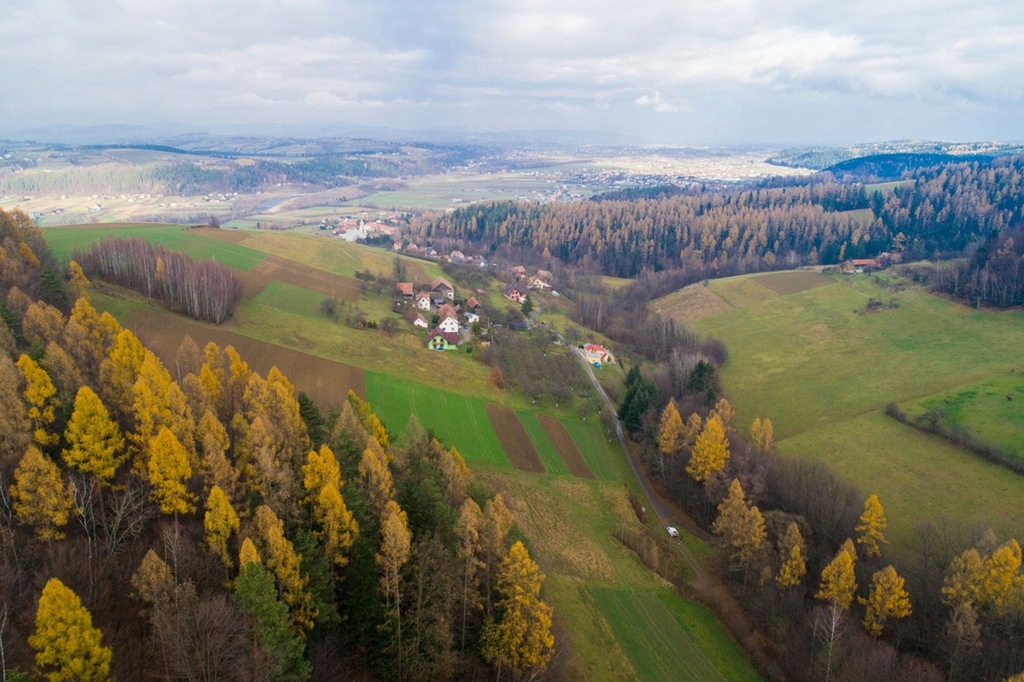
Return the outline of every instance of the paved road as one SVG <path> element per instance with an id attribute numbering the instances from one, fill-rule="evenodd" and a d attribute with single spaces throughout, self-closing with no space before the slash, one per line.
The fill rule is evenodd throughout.
<path id="1" fill-rule="evenodd" d="M 575 348 L 575 352 L 608 411 L 616 433 L 625 454 L 651 508 L 662 526 L 672 525 L 685 528 L 702 539 L 708 540 L 707 533 L 687 517 L 680 516 L 677 510 L 661 498 L 651 485 L 647 475 L 630 445 L 616 411 L 615 406 L 598 380 L 591 365 L 581 349 Z"/>

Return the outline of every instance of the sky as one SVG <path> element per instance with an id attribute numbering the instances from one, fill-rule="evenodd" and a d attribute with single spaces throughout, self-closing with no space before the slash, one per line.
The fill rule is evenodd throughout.
<path id="1" fill-rule="evenodd" d="M 128 0 L 4 0 L 0 26 L 0 134 L 38 126 L 175 123 L 200 129 L 255 124 L 386 126 L 405 130 L 476 131 L 566 130 L 613 134 L 631 142 L 678 145 L 731 144 L 844 144 L 902 139 L 1024 141 L 1024 3 L 1019 0 Z"/>

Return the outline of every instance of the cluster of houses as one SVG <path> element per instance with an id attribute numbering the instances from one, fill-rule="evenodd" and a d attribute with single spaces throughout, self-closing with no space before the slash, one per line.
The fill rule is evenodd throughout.
<path id="1" fill-rule="evenodd" d="M 401 282 L 396 285 L 398 297 L 415 310 L 415 317 L 412 323 L 416 329 L 427 330 L 427 347 L 434 350 L 447 350 L 457 348 L 460 341 L 460 329 L 480 321 L 482 306 L 476 297 L 472 296 L 462 305 L 455 304 L 455 291 L 451 284 L 443 277 L 437 277 L 431 282 L 429 290 L 416 291 L 413 282 Z M 440 321 L 432 329 L 427 317 L 436 313 Z"/>
<path id="2" fill-rule="evenodd" d="M 534 275 L 527 276 L 525 266 L 519 265 L 510 268 L 509 273 L 514 281 L 503 287 L 502 292 L 506 299 L 521 304 L 526 298 L 531 290 L 551 290 L 553 277 L 552 273 L 546 270 L 538 269 Z"/>

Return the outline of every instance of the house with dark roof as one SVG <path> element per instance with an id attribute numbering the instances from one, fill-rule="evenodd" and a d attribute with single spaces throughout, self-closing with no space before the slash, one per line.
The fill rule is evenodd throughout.
<path id="1" fill-rule="evenodd" d="M 502 289 L 502 293 L 507 299 L 517 303 L 521 303 L 525 300 L 529 293 L 528 287 L 516 284 L 509 284 Z"/>
<path id="2" fill-rule="evenodd" d="M 430 291 L 433 298 L 437 299 L 439 295 L 450 300 L 454 300 L 454 289 L 450 283 L 443 277 L 437 277 L 431 284 Z"/>
<path id="3" fill-rule="evenodd" d="M 432 330 L 427 337 L 427 347 L 432 350 L 447 350 L 457 348 L 458 342 L 458 332 L 448 332 L 442 331 L 439 327 Z"/>

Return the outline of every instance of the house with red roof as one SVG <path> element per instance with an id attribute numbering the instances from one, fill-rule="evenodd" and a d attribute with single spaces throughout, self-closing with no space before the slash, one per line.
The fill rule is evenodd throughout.
<path id="1" fill-rule="evenodd" d="M 614 356 L 605 348 L 598 344 L 588 343 L 582 349 L 587 361 L 597 366 L 604 364 L 609 364 L 614 362 Z"/>

